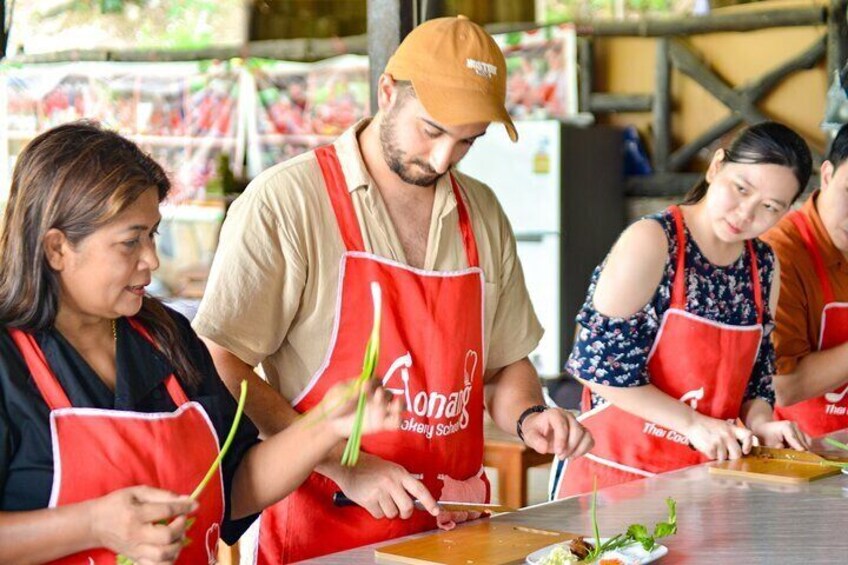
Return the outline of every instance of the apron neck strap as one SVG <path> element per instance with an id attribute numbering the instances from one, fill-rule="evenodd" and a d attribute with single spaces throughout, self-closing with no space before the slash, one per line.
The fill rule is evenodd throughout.
<path id="1" fill-rule="evenodd" d="M 181 406 L 189 401 L 184 391 L 172 372 L 165 380 L 165 386 L 171 398 L 177 407 Z M 128 318 L 131 327 L 141 335 L 152 345 L 156 348 L 158 347 L 146 328 L 135 318 Z"/>
<path id="2" fill-rule="evenodd" d="M 675 222 L 677 247 L 676 266 L 671 299 L 671 308 L 686 310 L 686 289 L 685 260 L 686 241 L 684 221 L 682 213 L 678 205 L 673 205 L 668 208 Z M 752 242 L 748 239 L 745 245 L 749 258 L 755 306 L 757 313 L 757 323 L 762 325 L 763 315 L 763 307 L 762 290 L 758 270 L 758 263 Z"/>
<path id="3" fill-rule="evenodd" d="M 315 152 L 339 227 L 344 245 L 348 252 L 364 252 L 365 248 L 358 220 L 336 150 L 332 144 L 316 148 Z M 456 201 L 459 218 L 459 226 L 462 236 L 469 267 L 479 267 L 479 256 L 468 211 L 462 196 L 462 192 L 454 176 L 450 173 L 451 184 Z"/>
<path id="4" fill-rule="evenodd" d="M 685 310 L 686 305 L 685 270 L 685 262 L 686 240 L 684 229 L 684 223 L 681 210 L 678 205 L 673 205 L 668 208 L 672 215 L 676 229 L 677 252 L 676 261 L 675 276 L 673 281 L 671 301 L 671 307 L 678 309 Z"/>
<path id="5" fill-rule="evenodd" d="M 42 351 L 33 335 L 17 329 L 9 328 L 8 331 L 15 344 L 20 351 L 38 389 L 49 408 L 53 410 L 72 407 L 70 400 L 50 367 Z M 166 379 L 165 386 L 175 404 L 180 406 L 188 402 L 188 398 L 176 378 L 172 373 Z M 146 329 L 136 319 L 129 319 L 131 326 L 150 342 L 154 343 Z"/>
<path id="6" fill-rule="evenodd" d="M 465 250 L 469 267 L 479 267 L 479 256 L 474 235 L 469 213 L 463 197 L 462 191 L 459 184 L 452 173 L 448 173 L 456 202 L 457 210 L 459 218 L 459 226 L 463 240 Z"/>
<path id="7" fill-rule="evenodd" d="M 746 247 L 749 257 L 752 284 L 755 304 L 757 311 L 757 323 L 762 326 L 763 320 L 763 315 L 764 307 L 762 295 L 762 287 L 759 275 L 758 263 L 753 245 L 752 240 L 746 240 Z"/>
<path id="8" fill-rule="evenodd" d="M 346 250 L 364 252 L 365 248 L 358 221 L 334 145 L 326 145 L 316 149 L 315 153 L 325 182 Z"/>
<path id="9" fill-rule="evenodd" d="M 15 344 L 22 355 L 36 386 L 50 409 L 70 408 L 72 406 L 65 392 L 53 374 L 40 347 L 37 343 L 33 335 L 18 329 L 9 328 L 8 331 Z"/>
<path id="10" fill-rule="evenodd" d="M 835 302 L 835 295 L 831 285 L 825 264 L 818 245 L 817 245 L 808 219 L 804 214 L 797 210 L 789 213 L 789 218 L 796 227 L 809 254 L 821 285 L 825 304 Z"/>

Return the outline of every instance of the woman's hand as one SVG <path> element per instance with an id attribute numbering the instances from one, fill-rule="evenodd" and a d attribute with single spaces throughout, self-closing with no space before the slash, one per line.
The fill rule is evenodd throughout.
<path id="1" fill-rule="evenodd" d="M 750 452 L 754 439 L 754 433 L 749 429 L 738 426 L 733 423 L 695 413 L 693 422 L 684 432 L 693 447 L 711 459 L 720 461 L 737 459 Z"/>
<path id="2" fill-rule="evenodd" d="M 759 439 L 762 445 L 770 447 L 789 447 L 799 451 L 809 450 L 811 443 L 810 437 L 799 428 L 795 422 L 783 420 L 785 421 L 771 421 L 765 422 L 753 427 L 752 430 Z"/>
<path id="3" fill-rule="evenodd" d="M 366 406 L 363 424 L 363 433 L 370 433 L 393 430 L 397 429 L 400 425 L 402 408 L 402 397 L 393 395 L 378 385 L 377 381 L 371 379 L 365 385 Z M 354 390 L 351 383 L 340 383 L 332 387 L 327 393 L 318 408 L 318 413 L 328 419 L 331 428 L 340 438 L 345 438 L 350 435 L 353 425 L 354 417 L 359 396 L 358 392 Z"/>
<path id="4" fill-rule="evenodd" d="M 139 565 L 168 564 L 175 562 L 183 546 L 188 514 L 197 508 L 197 503 L 186 496 L 181 496 L 167 491 L 145 486 L 139 486 L 122 489 L 90 501 L 90 528 L 98 547 L 103 547 L 132 560 Z"/>

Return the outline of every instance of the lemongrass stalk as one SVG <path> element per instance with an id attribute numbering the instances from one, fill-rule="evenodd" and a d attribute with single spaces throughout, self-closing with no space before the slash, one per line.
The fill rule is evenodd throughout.
<path id="1" fill-rule="evenodd" d="M 366 402 L 366 385 L 368 380 L 373 377 L 379 356 L 380 342 L 380 332 L 382 312 L 381 287 L 377 282 L 371 282 L 371 291 L 374 315 L 371 332 L 366 345 L 362 371 L 355 383 L 355 388 L 359 388 L 359 397 L 350 436 L 345 447 L 341 461 L 342 466 L 354 466 L 358 462 Z"/>
<path id="2" fill-rule="evenodd" d="M 200 483 L 191 494 L 190 497 L 193 501 L 198 497 L 211 479 L 228 451 L 233 441 L 241 418 L 243 413 L 246 399 L 247 389 L 247 380 L 242 380 L 240 386 L 240 394 L 236 412 L 227 437 L 218 455 Z"/>
<path id="3" fill-rule="evenodd" d="M 824 439 L 825 442 L 835 447 L 839 448 L 843 450 L 848 450 L 848 445 L 839 441 L 835 439 L 829 437 Z"/>
<path id="4" fill-rule="evenodd" d="M 831 466 L 844 468 L 848 468 L 848 463 L 844 463 L 844 462 L 824 460 L 819 462 L 820 466 Z"/>

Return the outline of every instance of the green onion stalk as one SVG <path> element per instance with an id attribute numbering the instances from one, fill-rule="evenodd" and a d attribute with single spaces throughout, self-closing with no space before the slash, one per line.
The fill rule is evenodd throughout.
<path id="1" fill-rule="evenodd" d="M 240 387 L 240 394 L 235 415 L 227 436 L 223 445 L 210 467 L 200 482 L 190 495 L 190 500 L 196 500 L 200 495 L 214 475 L 228 451 L 233 441 L 244 410 L 247 392 L 247 380 L 242 380 Z M 116 559 L 116 565 L 133 565 L 134 561 L 126 556 L 119 554 Z M 187 520 L 186 530 L 190 529 L 196 519 L 192 517 Z M 184 546 L 189 544 L 191 540 L 186 538 Z M 165 524 L 168 522 L 163 520 L 159 524 Z"/>
<path id="2" fill-rule="evenodd" d="M 848 451 L 848 445 L 837 440 L 832 438 L 824 438 L 824 442 L 834 447 L 838 448 L 842 450 Z M 842 468 L 844 470 L 848 469 L 848 463 L 836 461 L 822 461 L 820 465 L 827 466 L 833 466 Z"/>
<path id="3" fill-rule="evenodd" d="M 358 391 L 359 395 L 351 433 L 346 444 L 341 460 L 341 465 L 351 467 L 356 465 L 359 457 L 366 402 L 367 382 L 374 377 L 379 356 L 380 342 L 381 312 L 381 288 L 378 282 L 371 282 L 371 291 L 374 315 L 370 335 L 366 345 L 362 369 L 360 374 L 353 383 L 353 394 Z"/>
<path id="4" fill-rule="evenodd" d="M 590 513 L 594 538 L 594 546 L 581 563 L 593 563 L 600 559 L 605 553 L 624 548 L 639 543 L 645 551 L 651 552 L 657 545 L 656 540 L 667 536 L 674 535 L 677 531 L 676 502 L 670 497 L 666 499 L 669 513 L 667 521 L 655 524 L 653 535 L 643 524 L 631 524 L 625 534 L 619 534 L 602 543 L 600 535 L 597 517 L 597 476 L 594 482 Z"/>

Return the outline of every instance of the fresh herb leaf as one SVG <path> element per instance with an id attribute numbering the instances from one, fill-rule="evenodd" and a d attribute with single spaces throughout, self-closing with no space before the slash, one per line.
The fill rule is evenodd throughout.
<path id="1" fill-rule="evenodd" d="M 669 510 L 669 517 L 667 522 L 662 522 L 655 525 L 653 537 L 658 539 L 659 538 L 666 537 L 675 534 L 677 530 L 676 517 L 676 502 L 670 497 L 666 499 Z"/>
<path id="2" fill-rule="evenodd" d="M 651 551 L 656 544 L 653 537 L 648 532 L 647 527 L 641 524 L 632 524 L 628 529 L 626 535 L 628 537 L 636 542 L 640 543 L 645 551 Z"/>
<path id="3" fill-rule="evenodd" d="M 628 529 L 626 534 L 632 538 L 637 540 L 641 540 L 650 537 L 647 529 L 644 525 L 640 524 L 632 524 Z"/>
<path id="4" fill-rule="evenodd" d="M 617 550 L 638 543 L 642 546 L 645 551 L 652 551 L 656 546 L 656 540 L 660 538 L 675 534 L 677 530 L 676 503 L 671 497 L 667 498 L 666 502 L 669 509 L 668 521 L 657 523 L 654 528 L 654 532 L 651 536 L 647 527 L 641 524 L 633 524 L 629 526 L 625 534 L 618 534 L 601 544 L 597 516 L 597 483 L 595 479 L 590 513 L 595 541 L 594 547 L 589 551 L 588 555 L 584 558 L 583 563 L 593 563 L 602 557 L 605 553 Z"/>

